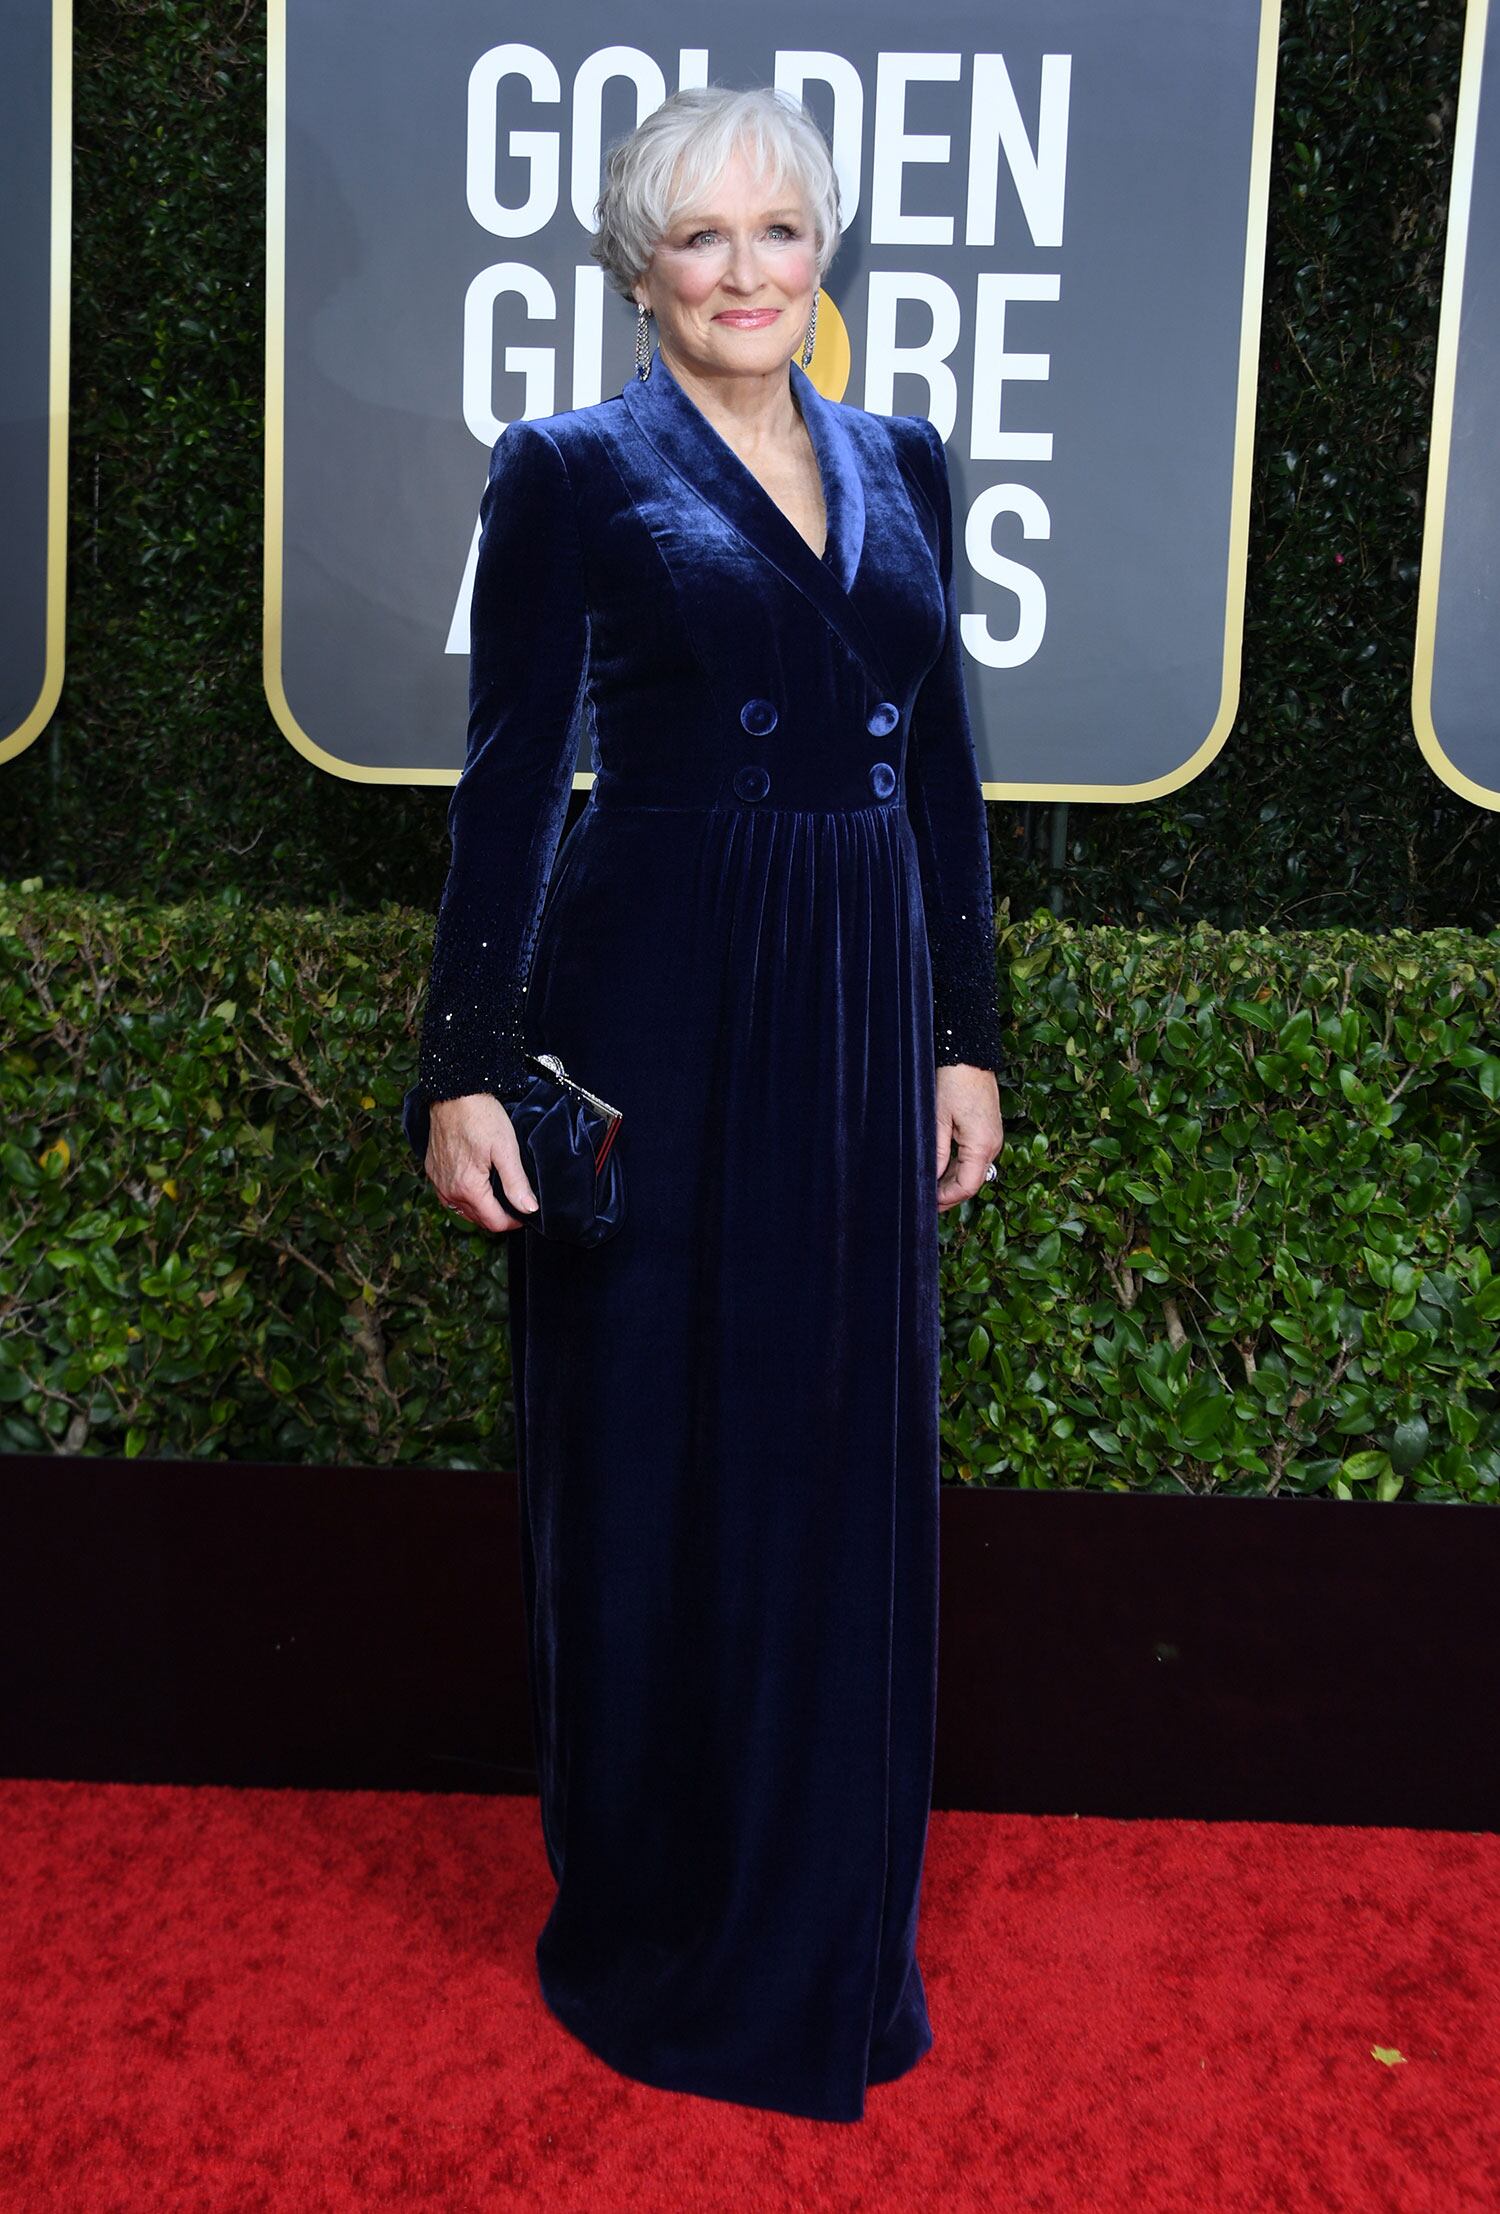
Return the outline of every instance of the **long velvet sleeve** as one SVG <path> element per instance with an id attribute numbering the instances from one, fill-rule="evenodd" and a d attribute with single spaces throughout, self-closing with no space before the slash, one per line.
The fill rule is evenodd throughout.
<path id="1" fill-rule="evenodd" d="M 1005 1064 L 997 999 L 993 911 L 986 811 L 968 713 L 954 577 L 952 496 L 945 450 L 936 428 L 925 418 L 915 418 L 925 436 L 931 497 L 940 532 L 940 571 L 945 603 L 945 628 L 940 654 L 919 689 L 912 713 L 907 781 L 909 811 L 918 848 L 934 989 L 934 1048 L 936 1066 L 964 1063 L 1004 1074 Z"/>
<path id="2" fill-rule="evenodd" d="M 480 509 L 481 527 L 472 597 L 467 751 L 448 811 L 451 858 L 437 917 L 420 1048 L 419 1079 L 429 1100 L 486 1091 L 514 1097 L 524 1080 L 522 1012 L 531 953 L 575 767 L 588 664 L 588 614 L 576 513 L 564 458 L 549 435 L 518 419 L 495 441 Z"/>

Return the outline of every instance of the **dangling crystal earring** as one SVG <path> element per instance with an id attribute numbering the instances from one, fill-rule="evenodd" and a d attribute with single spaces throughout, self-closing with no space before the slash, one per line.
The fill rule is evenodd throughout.
<path id="1" fill-rule="evenodd" d="M 638 302 L 638 315 L 636 337 L 636 373 L 639 380 L 644 381 L 650 376 L 652 363 L 652 354 L 649 331 L 651 312 L 647 304 Z"/>
<path id="2" fill-rule="evenodd" d="M 815 289 L 801 360 L 804 367 L 809 365 L 813 356 L 817 315 L 818 293 Z"/>

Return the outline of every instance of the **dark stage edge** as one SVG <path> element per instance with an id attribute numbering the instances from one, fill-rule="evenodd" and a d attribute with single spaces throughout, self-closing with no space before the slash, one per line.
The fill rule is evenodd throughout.
<path id="1" fill-rule="evenodd" d="M 979 1810 L 1489 1829 L 1500 1827 L 1500 1781 L 1490 1633 L 1500 1576 L 1500 1513 L 1423 1505 L 944 1489 L 936 1807 Z M 525 1681 L 515 1475 L 478 1471 L 8 1457 L 0 1479 L 0 1775 L 56 1779 L 424 1790 L 531 1791 L 535 1784 Z"/>

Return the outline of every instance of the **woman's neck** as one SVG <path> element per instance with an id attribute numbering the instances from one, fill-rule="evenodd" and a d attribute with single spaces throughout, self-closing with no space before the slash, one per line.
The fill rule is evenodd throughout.
<path id="1" fill-rule="evenodd" d="M 703 375 L 666 357 L 669 372 L 710 423 L 735 450 L 743 454 L 780 446 L 800 428 L 801 416 L 793 396 L 788 362 L 759 376 L 745 373 Z"/>

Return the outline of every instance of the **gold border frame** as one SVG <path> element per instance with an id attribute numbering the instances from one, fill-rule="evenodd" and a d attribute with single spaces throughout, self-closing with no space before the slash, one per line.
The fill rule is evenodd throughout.
<path id="1" fill-rule="evenodd" d="M 282 678 L 282 640 L 284 527 L 286 179 L 286 0 L 267 0 L 267 104 L 265 410 L 262 660 L 262 687 L 275 722 L 294 747 L 316 766 L 352 782 L 455 785 L 459 772 L 412 767 L 388 769 L 352 764 L 319 745 L 302 727 L 291 710 Z"/>
<path id="2" fill-rule="evenodd" d="M 1433 391 L 1411 698 L 1411 721 L 1418 744 L 1434 773 L 1456 793 L 1481 807 L 1500 810 L 1500 790 L 1479 785 L 1451 760 L 1437 735 L 1432 712 L 1432 686 L 1460 327 L 1489 0 L 1467 0 L 1458 96 Z"/>
<path id="3" fill-rule="evenodd" d="M 50 243 L 47 513 L 44 667 L 41 688 L 32 709 L 15 729 L 0 740 L 0 762 L 16 757 L 41 735 L 52 718 L 61 694 L 65 670 L 67 579 L 72 176 L 72 0 L 53 0 L 51 31 L 51 76 Z"/>
<path id="4" fill-rule="evenodd" d="M 1210 731 L 1191 756 L 1161 776 L 1132 785 L 983 781 L 984 797 L 1125 802 L 1152 799 L 1187 784 L 1207 767 L 1226 742 L 1239 708 L 1250 496 L 1280 6 L 1280 0 L 1260 0 L 1242 295 L 1241 331 L 1232 469 L 1221 701 Z M 268 703 L 281 730 L 306 758 L 335 774 L 357 782 L 454 785 L 459 770 L 362 768 L 331 755 L 299 726 L 286 698 L 281 674 L 284 428 L 286 64 L 286 0 L 268 0 L 266 397 L 263 682 Z M 573 787 L 586 788 L 594 782 L 593 772 L 574 771 Z"/>
<path id="5" fill-rule="evenodd" d="M 1160 776 L 1131 784 L 1105 784 L 985 780 L 981 786 L 986 798 L 1120 803 L 1146 801 L 1181 788 L 1199 775 L 1224 747 L 1238 713 L 1241 681 L 1251 485 L 1271 161 L 1281 0 L 1261 0 L 1248 181 L 1240 344 L 1233 443 L 1225 611 L 1220 704 L 1208 734 L 1187 758 Z"/>

